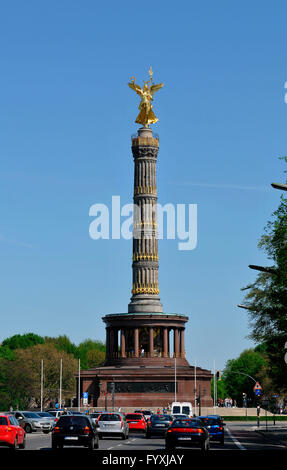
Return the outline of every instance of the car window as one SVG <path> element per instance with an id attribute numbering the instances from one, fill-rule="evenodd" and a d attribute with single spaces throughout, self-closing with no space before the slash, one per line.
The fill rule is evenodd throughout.
<path id="1" fill-rule="evenodd" d="M 121 419 L 120 415 L 114 414 L 102 414 L 99 419 L 99 421 L 121 421 Z"/>
<path id="2" fill-rule="evenodd" d="M 172 427 L 201 427 L 200 423 L 197 421 L 193 420 L 175 419 L 172 424 Z"/>
<path id="3" fill-rule="evenodd" d="M 57 426 L 67 426 L 72 425 L 84 427 L 91 424 L 89 419 L 86 417 L 75 416 L 71 415 L 71 416 L 66 415 L 60 417 L 57 423 Z"/>
<path id="4" fill-rule="evenodd" d="M 180 413 L 181 409 L 180 411 L 180 406 L 174 406 L 173 409 L 173 414 Z"/>
<path id="5" fill-rule="evenodd" d="M 217 425 L 221 424 L 220 420 L 216 418 L 205 418 L 204 420 L 204 424 L 207 425 Z"/>
<path id="6" fill-rule="evenodd" d="M 151 416 L 150 420 L 153 421 L 167 421 L 171 418 L 169 416 L 163 415 L 153 415 L 155 416 Z"/>
<path id="7" fill-rule="evenodd" d="M 32 412 L 23 412 L 24 417 L 30 419 L 28 418 L 32 419 L 36 419 L 41 417 L 36 413 Z"/>
<path id="8" fill-rule="evenodd" d="M 136 414 L 127 414 L 126 417 L 126 419 L 135 420 L 133 421 L 140 420 L 142 419 L 142 415 Z"/>
<path id="9" fill-rule="evenodd" d="M 0 425 L 3 426 L 1 425 L 6 425 L 7 427 L 8 423 L 8 419 L 4 417 L 0 417 Z"/>

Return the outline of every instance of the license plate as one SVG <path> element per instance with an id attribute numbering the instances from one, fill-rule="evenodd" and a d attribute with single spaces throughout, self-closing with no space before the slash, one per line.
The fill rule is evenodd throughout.
<path id="1" fill-rule="evenodd" d="M 184 440 L 184 441 L 188 440 L 188 441 L 192 440 L 192 438 L 186 437 L 179 437 L 178 440 Z"/>
<path id="2" fill-rule="evenodd" d="M 165 427 L 165 425 L 163 424 L 156 424 L 155 427 Z"/>
<path id="3" fill-rule="evenodd" d="M 78 440 L 78 437 L 74 436 L 67 436 L 63 439 L 68 440 Z"/>

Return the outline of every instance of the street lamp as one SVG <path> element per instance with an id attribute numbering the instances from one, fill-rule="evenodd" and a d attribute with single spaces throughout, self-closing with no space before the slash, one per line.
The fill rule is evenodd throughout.
<path id="1" fill-rule="evenodd" d="M 266 267 L 255 265 L 249 265 L 248 267 L 251 269 L 267 273 L 271 274 L 275 274 L 276 273 L 276 269 L 275 269 L 271 267 Z"/>
<path id="2" fill-rule="evenodd" d="M 237 307 L 249 310 L 249 307 L 245 305 L 241 304 L 238 304 Z"/>
<path id="3" fill-rule="evenodd" d="M 286 191 L 287 190 L 287 186 L 286 184 L 278 183 L 271 183 L 271 185 L 273 188 Z"/>

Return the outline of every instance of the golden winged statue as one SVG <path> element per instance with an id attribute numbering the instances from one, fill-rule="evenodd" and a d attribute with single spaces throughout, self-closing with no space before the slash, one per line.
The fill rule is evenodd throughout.
<path id="1" fill-rule="evenodd" d="M 140 111 L 135 121 L 136 123 L 141 124 L 145 127 L 149 127 L 149 124 L 157 123 L 158 119 L 151 108 L 153 108 L 152 104 L 153 98 L 154 93 L 163 87 L 163 83 L 157 84 L 153 83 L 152 75 L 153 75 L 151 66 L 149 72 L 150 78 L 148 81 L 144 81 L 144 85 L 142 88 L 135 83 L 135 77 L 131 77 L 131 81 L 128 83 L 129 87 L 135 91 L 141 98 L 139 106 Z"/>

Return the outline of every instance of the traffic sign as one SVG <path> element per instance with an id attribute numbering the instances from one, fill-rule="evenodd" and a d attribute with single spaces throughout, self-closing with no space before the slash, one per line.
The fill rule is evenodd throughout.
<path id="1" fill-rule="evenodd" d="M 88 404 L 88 392 L 83 392 L 83 404 Z"/>
<path id="2" fill-rule="evenodd" d="M 260 396 L 261 394 L 261 390 L 259 389 L 255 389 L 254 393 L 255 393 L 256 396 Z"/>
<path id="3" fill-rule="evenodd" d="M 254 393 L 256 390 L 262 390 L 262 388 L 260 384 L 258 383 L 260 382 L 256 382 L 254 387 L 253 388 Z"/>

